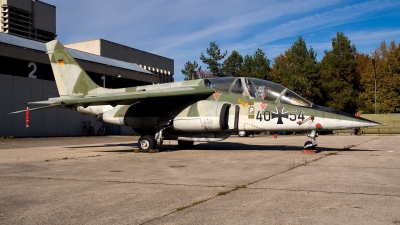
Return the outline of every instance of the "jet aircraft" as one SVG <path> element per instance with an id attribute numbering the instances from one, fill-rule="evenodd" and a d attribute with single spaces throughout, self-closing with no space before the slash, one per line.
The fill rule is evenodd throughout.
<path id="1" fill-rule="evenodd" d="M 94 83 L 59 41 L 55 40 L 45 44 L 47 49 L 60 97 L 50 98 L 45 101 L 31 102 L 27 104 L 47 104 L 30 110 L 34 110 L 52 107 L 59 107 L 97 116 L 98 120 L 117 125 L 128 126 L 141 135 L 138 144 L 140 150 L 148 150 L 162 144 L 164 140 L 178 140 L 178 144 L 183 147 L 190 147 L 195 142 L 220 141 L 226 139 L 235 131 L 259 132 L 266 131 L 285 131 L 308 132 L 309 139 L 304 145 L 304 149 L 313 149 L 316 145 L 317 131 L 330 130 L 349 129 L 380 125 L 379 123 L 365 119 L 333 109 L 315 105 L 282 85 L 270 81 L 244 77 L 232 77 L 210 78 L 116 89 L 109 89 L 101 87 Z M 13 113 L 23 112 L 24 110 Z"/>

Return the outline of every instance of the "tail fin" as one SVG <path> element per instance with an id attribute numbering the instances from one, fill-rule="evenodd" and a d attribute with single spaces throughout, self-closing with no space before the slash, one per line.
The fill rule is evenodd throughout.
<path id="1" fill-rule="evenodd" d="M 55 79 L 60 96 L 85 96 L 89 94 L 96 94 L 105 93 L 107 89 L 101 87 L 96 84 L 79 65 L 75 60 L 65 48 L 58 40 L 53 40 L 53 41 L 46 43 L 46 45 Z"/>

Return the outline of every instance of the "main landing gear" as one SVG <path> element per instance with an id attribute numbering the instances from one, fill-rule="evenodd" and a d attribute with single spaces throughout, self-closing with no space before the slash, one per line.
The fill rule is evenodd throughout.
<path id="1" fill-rule="evenodd" d="M 138 145 L 140 150 L 144 150 L 146 151 L 152 149 L 154 149 L 156 145 L 156 142 L 153 136 L 151 135 L 143 135 L 139 138 L 138 143 Z"/>
<path id="2" fill-rule="evenodd" d="M 163 126 L 160 130 L 156 132 L 155 136 L 147 134 L 142 135 L 139 139 L 138 142 L 139 150 L 142 150 L 147 151 L 155 148 L 157 144 L 158 145 L 162 145 L 164 139 L 163 132 L 166 129 L 172 127 L 170 124 L 171 121 L 168 121 L 165 126 Z"/>
<path id="3" fill-rule="evenodd" d="M 310 139 L 309 141 L 305 142 L 304 147 L 305 150 L 314 150 L 317 145 L 316 140 L 317 136 L 318 138 L 318 132 L 317 134 L 316 130 L 312 130 L 308 132 L 307 135 Z"/>
<path id="4" fill-rule="evenodd" d="M 156 133 L 156 137 L 154 137 L 151 135 L 143 135 L 139 138 L 138 142 L 139 150 L 144 151 L 148 151 L 155 148 L 157 144 L 161 145 L 163 143 L 157 141 L 157 137 L 159 140 L 163 138 L 160 138 Z M 189 149 L 193 147 L 194 142 L 192 141 L 184 141 L 178 140 L 178 144 L 180 148 L 185 149 Z"/>
<path id="5" fill-rule="evenodd" d="M 162 133 L 163 129 L 158 132 L 157 132 L 155 136 L 149 135 L 148 134 L 144 135 L 143 135 L 139 138 L 138 143 L 139 150 L 144 151 L 148 151 L 153 149 L 157 146 L 155 145 L 161 145 L 163 142 L 163 135 Z M 180 149 L 189 149 L 193 148 L 194 141 L 186 141 L 178 140 L 178 144 Z"/>

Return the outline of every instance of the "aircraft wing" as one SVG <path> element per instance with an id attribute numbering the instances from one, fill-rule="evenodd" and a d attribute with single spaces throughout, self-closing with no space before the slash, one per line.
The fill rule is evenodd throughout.
<path id="1" fill-rule="evenodd" d="M 26 104 L 45 104 L 46 106 L 31 109 L 29 110 L 34 110 L 47 108 L 54 107 L 60 107 L 77 106 L 84 105 L 85 107 L 89 106 L 98 105 L 110 105 L 114 106 L 119 105 L 130 105 L 143 99 L 154 98 L 158 98 L 162 101 L 168 101 L 169 98 L 183 96 L 187 97 L 190 96 L 197 96 L 202 95 L 207 96 L 215 92 L 215 89 L 210 88 L 206 87 L 190 86 L 191 87 L 178 87 L 145 91 L 147 90 L 139 91 L 118 93 L 99 95 L 88 95 L 84 97 L 64 97 L 52 98 L 46 101 L 29 102 Z M 27 110 L 22 110 L 14 112 L 8 114 L 11 114 L 23 112 Z"/>

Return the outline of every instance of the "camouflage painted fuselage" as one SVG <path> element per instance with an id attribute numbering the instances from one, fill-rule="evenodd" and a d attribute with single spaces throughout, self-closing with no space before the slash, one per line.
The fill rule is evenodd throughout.
<path id="1" fill-rule="evenodd" d="M 36 108 L 37 109 L 48 107 L 62 107 L 78 111 L 82 113 L 97 115 L 99 119 L 108 123 L 128 126 L 143 135 L 163 134 L 165 139 L 174 139 L 186 141 L 213 141 L 226 139 L 233 131 L 299 131 L 348 129 L 378 125 L 380 124 L 335 110 L 315 105 L 283 86 L 269 81 L 251 78 L 238 78 L 232 77 L 203 79 L 117 89 L 106 89 L 95 84 L 58 40 L 54 40 L 46 44 L 60 97 L 50 99 L 46 101 L 32 102 L 28 104 L 48 104 L 48 106 Z"/>

